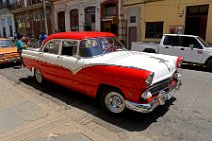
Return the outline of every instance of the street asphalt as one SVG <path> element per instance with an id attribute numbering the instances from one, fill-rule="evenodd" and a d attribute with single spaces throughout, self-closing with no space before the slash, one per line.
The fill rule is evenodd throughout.
<path id="1" fill-rule="evenodd" d="M 22 68 L 18 65 L 6 65 L 1 67 L 0 72 L 0 141 L 7 141 L 19 140 L 30 141 L 57 141 L 84 140 L 82 141 L 97 140 L 124 141 L 208 141 L 212 141 L 212 81 L 212 73 L 208 72 L 203 68 L 195 66 L 184 66 L 182 73 L 183 84 L 180 91 L 164 105 L 157 108 L 151 113 L 147 114 L 143 114 L 131 111 L 127 111 L 123 116 L 116 117 L 104 112 L 94 100 L 81 94 L 46 81 L 45 85 L 38 85 L 34 80 L 31 73 L 27 69 Z"/>

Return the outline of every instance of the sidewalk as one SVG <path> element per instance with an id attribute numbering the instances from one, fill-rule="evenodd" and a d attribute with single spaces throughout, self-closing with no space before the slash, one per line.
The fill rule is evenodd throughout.
<path id="1" fill-rule="evenodd" d="M 77 119 L 79 115 L 75 112 L 72 112 L 72 115 L 66 114 L 64 107 L 58 105 L 44 97 L 40 96 L 16 83 L 7 79 L 0 75 L 0 140 L 3 141 L 92 141 L 106 141 L 106 139 L 74 121 L 74 119 Z M 69 110 L 75 110 L 71 106 Z"/>

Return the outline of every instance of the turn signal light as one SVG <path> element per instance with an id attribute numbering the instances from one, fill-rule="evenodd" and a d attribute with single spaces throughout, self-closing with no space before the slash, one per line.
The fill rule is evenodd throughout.
<path id="1" fill-rule="evenodd" d="M 176 63 L 176 68 L 180 68 L 182 64 L 183 60 L 183 57 L 178 57 Z"/>

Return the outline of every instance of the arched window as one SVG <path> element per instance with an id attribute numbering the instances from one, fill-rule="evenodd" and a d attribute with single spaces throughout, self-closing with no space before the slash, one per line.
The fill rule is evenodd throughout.
<path id="1" fill-rule="evenodd" d="M 85 21 L 84 30 L 87 31 L 95 31 L 95 21 L 96 23 L 95 14 L 95 7 L 87 7 L 87 9 L 86 7 L 84 11 L 85 15 Z"/>
<path id="2" fill-rule="evenodd" d="M 74 9 L 70 11 L 70 30 L 73 31 L 79 31 L 79 18 L 78 9 Z"/>
<path id="3" fill-rule="evenodd" d="M 62 11 L 58 13 L 58 32 L 65 32 L 65 13 L 66 12 Z"/>

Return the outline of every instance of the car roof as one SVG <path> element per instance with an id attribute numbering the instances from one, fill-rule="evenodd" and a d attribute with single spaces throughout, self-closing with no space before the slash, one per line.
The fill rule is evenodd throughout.
<path id="1" fill-rule="evenodd" d="M 81 40 L 90 38 L 105 37 L 114 37 L 115 35 L 111 33 L 105 32 L 63 32 L 59 33 L 56 33 L 51 35 L 47 37 L 47 40 L 56 39 L 72 39 Z"/>
<path id="2" fill-rule="evenodd" d="M 180 36 L 193 37 L 197 37 L 199 36 L 192 35 L 180 34 L 165 34 L 163 35 L 172 36 Z"/>

